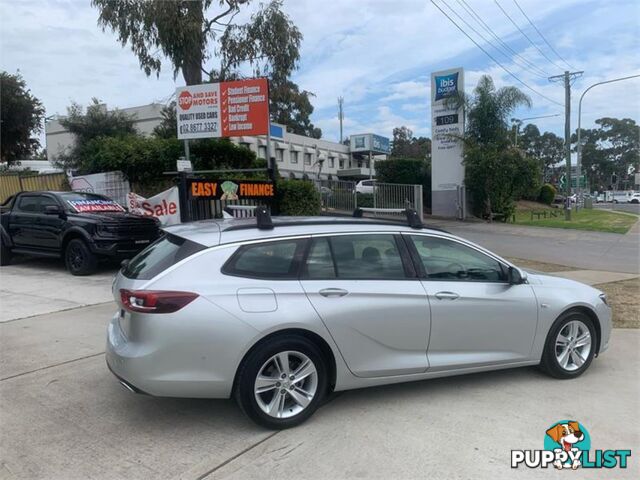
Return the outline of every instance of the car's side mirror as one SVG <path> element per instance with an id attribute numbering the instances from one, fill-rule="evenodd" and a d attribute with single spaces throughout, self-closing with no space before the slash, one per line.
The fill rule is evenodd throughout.
<path id="1" fill-rule="evenodd" d="M 57 205 L 48 205 L 44 207 L 44 213 L 48 215 L 59 215 L 63 213 L 63 211 L 61 207 Z"/>
<path id="2" fill-rule="evenodd" d="M 130 259 L 124 259 L 120 264 L 121 269 L 126 269 L 130 262 Z"/>
<path id="3" fill-rule="evenodd" d="M 508 283 L 511 285 L 517 285 L 525 283 L 527 279 L 526 273 L 522 271 L 518 268 L 510 266 L 508 270 Z"/>

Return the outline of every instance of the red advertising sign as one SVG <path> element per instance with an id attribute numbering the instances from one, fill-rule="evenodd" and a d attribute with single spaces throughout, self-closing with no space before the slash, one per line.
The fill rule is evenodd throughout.
<path id="1" fill-rule="evenodd" d="M 178 88 L 176 92 L 177 102 L 177 118 L 178 138 L 185 139 L 220 137 L 266 135 L 269 127 L 268 90 L 268 82 L 266 78 L 253 79 L 207 84 L 197 85 Z"/>

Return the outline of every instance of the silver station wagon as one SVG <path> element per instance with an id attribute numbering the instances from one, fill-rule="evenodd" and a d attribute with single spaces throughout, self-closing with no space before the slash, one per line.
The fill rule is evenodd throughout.
<path id="1" fill-rule="evenodd" d="M 575 378 L 588 368 L 593 358 L 607 348 L 611 329 L 611 312 L 604 293 L 578 282 L 525 271 L 480 246 L 440 230 L 425 227 L 408 211 L 409 225 L 376 219 L 271 217 L 261 208 L 256 218 L 213 220 L 168 227 L 165 235 L 124 266 L 113 281 L 113 294 L 120 308 L 108 326 L 107 364 L 119 381 L 131 391 L 158 396 L 214 398 L 235 398 L 243 411 L 258 424 L 276 429 L 294 426 L 309 418 L 330 392 L 386 384 L 538 364 L 549 374 L 560 379 Z"/>

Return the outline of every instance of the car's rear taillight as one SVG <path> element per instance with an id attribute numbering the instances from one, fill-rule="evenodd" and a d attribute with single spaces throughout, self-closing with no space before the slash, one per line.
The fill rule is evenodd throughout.
<path id="1" fill-rule="evenodd" d="M 172 313 L 179 310 L 197 298 L 198 294 L 189 292 L 173 291 L 156 291 L 134 290 L 121 289 L 120 294 L 122 303 L 125 309 L 133 312 L 148 313 Z"/>

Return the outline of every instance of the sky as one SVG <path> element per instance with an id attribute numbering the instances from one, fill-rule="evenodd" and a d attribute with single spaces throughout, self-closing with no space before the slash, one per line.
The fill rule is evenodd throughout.
<path id="1" fill-rule="evenodd" d="M 513 117 L 524 118 L 561 114 L 554 117 L 525 121 L 562 136 L 564 131 L 564 90 L 561 84 L 548 81 L 547 76 L 561 74 L 565 70 L 585 72 L 572 84 L 571 129 L 576 130 L 579 95 L 589 86 L 597 82 L 640 73 L 640 1 L 636 0 L 451 0 L 433 0 L 509 72 L 545 97 L 529 90 L 484 53 L 461 32 L 428 0 L 284 0 L 284 9 L 304 35 L 299 66 L 292 79 L 302 88 L 314 93 L 312 122 L 323 129 L 323 138 L 336 141 L 339 136 L 337 96 L 344 97 L 344 135 L 371 132 L 390 137 L 394 127 L 407 126 L 418 136 L 430 136 L 430 72 L 456 67 L 465 68 L 465 92 L 471 92 L 481 75 L 490 74 L 497 87 L 515 85 L 530 95 L 534 107 L 515 111 Z M 174 79 L 171 65 L 166 61 L 159 76 L 146 77 L 128 46 L 123 48 L 113 33 L 97 27 L 97 11 L 88 0 L 0 0 L 0 69 L 22 74 L 33 94 L 43 102 L 47 115 L 64 114 L 72 101 L 87 105 L 94 96 L 112 108 L 122 108 L 170 101 L 176 86 L 185 85 L 181 75 Z M 582 126 L 592 129 L 595 119 L 607 116 L 640 120 L 640 78 L 593 88 L 583 100 Z M 491 29 L 512 51 L 504 56 L 470 28 L 497 44 L 478 19 Z M 551 49 L 519 10 L 518 4 L 548 42 Z M 502 7 L 523 32 L 515 27 L 498 7 Z M 254 1 L 250 9 L 256 9 L 260 2 Z M 249 9 L 237 18 L 247 18 Z"/>

